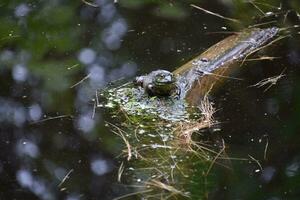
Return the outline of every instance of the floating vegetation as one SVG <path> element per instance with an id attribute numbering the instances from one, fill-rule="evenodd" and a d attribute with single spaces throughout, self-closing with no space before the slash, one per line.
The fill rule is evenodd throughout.
<path id="1" fill-rule="evenodd" d="M 130 85 L 126 84 L 122 87 L 109 89 L 100 95 L 107 98 L 107 103 L 103 107 L 118 107 L 127 114 L 131 116 L 131 120 L 135 120 L 135 116 L 139 117 L 139 122 L 141 117 L 148 118 L 152 118 L 153 121 L 156 117 L 167 120 L 174 121 L 178 121 L 182 120 L 189 119 L 189 114 L 187 111 L 187 106 L 186 102 L 182 99 L 172 98 L 159 98 L 155 96 L 150 98 L 141 88 L 134 88 Z"/>
<path id="2" fill-rule="evenodd" d="M 125 147 L 120 155 L 128 161 L 121 162 L 118 172 L 118 181 L 123 184 L 128 185 L 134 185 L 131 192 L 116 199 L 125 199 L 134 196 L 139 196 L 145 199 L 158 198 L 162 199 L 191 198 L 202 198 L 206 196 L 212 182 L 208 174 L 215 163 L 222 163 L 218 161 L 226 158 L 225 149 L 225 145 L 221 147 L 215 146 L 209 141 L 199 139 L 203 130 L 213 127 L 217 123 L 213 117 L 215 111 L 212 101 L 211 103 L 206 95 L 198 107 L 188 107 L 186 103 L 182 100 L 177 99 L 177 103 L 182 105 L 182 113 L 173 111 L 174 117 L 170 116 L 172 112 L 166 113 L 161 108 L 175 109 L 175 107 L 168 108 L 165 106 L 159 106 L 160 110 L 157 106 L 163 103 L 174 103 L 174 100 L 164 99 L 168 102 L 162 102 L 163 100 L 156 97 L 150 98 L 137 89 L 132 93 L 128 93 L 129 89 L 119 88 L 115 89 L 110 89 L 104 95 L 121 95 L 119 99 L 107 96 L 111 104 L 107 105 L 111 110 L 113 114 L 124 119 L 124 123 L 118 124 L 107 123 L 113 132 L 121 138 L 125 145 Z M 196 182 L 202 186 L 197 192 L 191 191 Z M 140 94 L 133 98 L 134 103 L 127 100 L 134 94 Z"/>

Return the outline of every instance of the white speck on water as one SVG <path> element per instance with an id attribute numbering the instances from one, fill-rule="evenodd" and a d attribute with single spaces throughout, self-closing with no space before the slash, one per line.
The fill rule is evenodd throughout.
<path id="1" fill-rule="evenodd" d="M 275 14 L 272 12 L 266 12 L 265 15 L 268 16 Z"/>

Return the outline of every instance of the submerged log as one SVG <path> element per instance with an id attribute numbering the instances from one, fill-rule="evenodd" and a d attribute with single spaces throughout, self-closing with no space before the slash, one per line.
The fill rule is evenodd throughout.
<path id="1" fill-rule="evenodd" d="M 240 61 L 252 53 L 258 50 L 278 33 L 278 28 L 272 27 L 274 28 L 260 29 L 247 29 L 228 37 L 211 47 L 203 53 L 177 69 L 172 73 L 165 70 L 157 70 L 152 72 L 145 76 L 137 77 L 135 83 L 140 86 L 151 96 L 177 96 L 181 99 L 185 99 L 190 105 L 199 105 L 200 101 L 207 92 L 218 82 L 229 75 Z"/>
<path id="2" fill-rule="evenodd" d="M 203 96 L 212 88 L 212 86 L 221 81 L 224 77 L 228 76 L 243 59 L 260 48 L 273 38 L 278 32 L 278 28 L 272 27 L 274 28 L 260 29 L 247 29 L 234 35 L 228 37 L 211 47 L 203 53 L 182 66 L 172 73 L 178 77 L 178 81 L 181 91 L 181 98 L 185 98 L 190 105 L 198 105 Z"/>

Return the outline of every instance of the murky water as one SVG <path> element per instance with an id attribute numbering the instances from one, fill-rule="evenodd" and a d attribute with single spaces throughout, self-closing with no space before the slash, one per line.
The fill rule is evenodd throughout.
<path id="1" fill-rule="evenodd" d="M 143 1 L 119 1 L 99 0 L 89 5 L 80 1 L 50 1 L 42 2 L 4 1 L 0 2 L 0 147 L 0 199 L 112 199 L 128 192 L 117 181 L 117 171 L 120 165 L 118 157 L 125 144 L 104 125 L 110 118 L 104 109 L 94 109 L 95 90 L 103 88 L 109 82 L 124 78 L 129 79 L 138 74 L 146 73 L 159 68 L 173 70 L 229 34 L 225 32 L 238 31 L 249 25 L 277 20 L 273 23 L 265 26 L 280 25 L 284 21 L 285 27 L 299 24 L 298 14 L 300 7 L 298 1 L 259 1 L 254 5 L 250 3 L 206 2 L 191 1 L 185 4 L 176 1 L 168 3 L 147 3 Z M 210 137 L 224 138 L 228 156 L 232 158 L 229 169 L 216 165 L 213 169 L 214 185 L 209 193 L 209 199 L 298 199 L 300 179 L 299 119 L 300 111 L 300 70 L 299 28 L 292 28 L 284 35 L 290 35 L 251 58 L 257 58 L 262 56 L 277 57 L 273 60 L 247 61 L 235 75 L 243 81 L 228 79 L 213 97 L 217 111 L 215 116 L 220 123 L 220 131 L 206 134 Z M 189 6 L 192 2 L 204 8 L 242 21 L 238 23 L 207 14 Z M 285 75 L 269 88 L 267 84 L 261 88 L 249 87 L 268 77 L 281 75 Z M 279 17 L 274 17 L 270 12 L 280 12 Z M 295 11 L 284 15 L 289 8 Z"/>

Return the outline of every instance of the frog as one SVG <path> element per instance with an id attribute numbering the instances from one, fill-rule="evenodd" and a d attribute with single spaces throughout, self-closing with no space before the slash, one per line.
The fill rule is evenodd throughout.
<path id="1" fill-rule="evenodd" d="M 156 70 L 146 75 L 141 76 L 137 76 L 134 81 L 134 84 L 144 89 L 144 90 L 149 96 L 153 96 L 164 97 L 171 96 L 176 93 L 178 88 L 177 85 L 177 79 L 175 75 L 173 73 L 166 70 Z"/>

